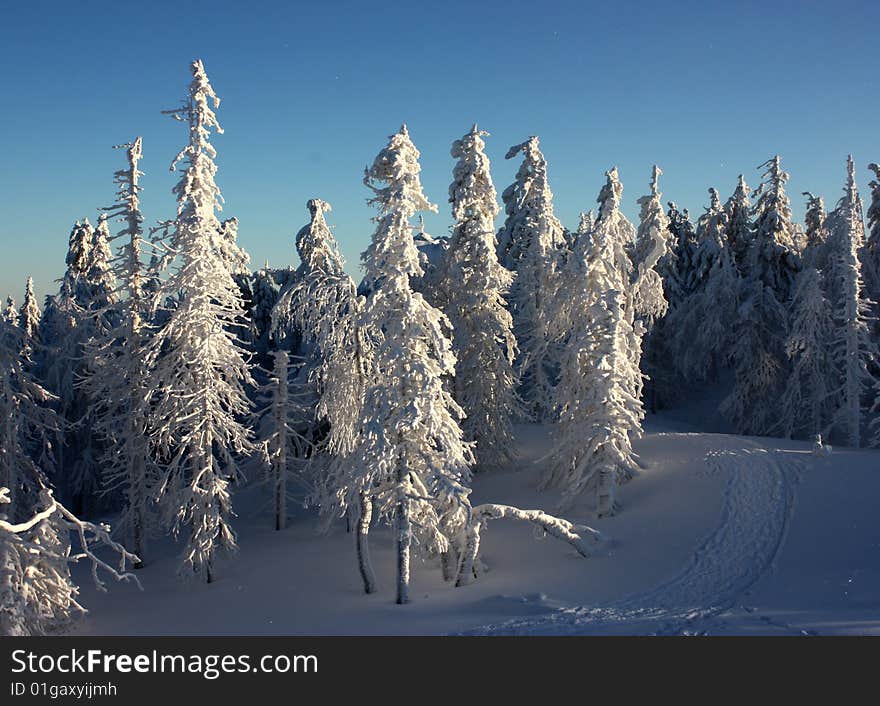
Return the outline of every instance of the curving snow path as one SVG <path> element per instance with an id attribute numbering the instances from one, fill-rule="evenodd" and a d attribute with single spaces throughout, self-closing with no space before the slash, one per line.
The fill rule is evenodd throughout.
<path id="1" fill-rule="evenodd" d="M 728 473 L 728 479 L 724 490 L 719 524 L 694 551 L 688 562 L 678 574 L 649 591 L 632 595 L 604 606 L 559 609 L 549 615 L 521 618 L 472 630 L 468 634 L 527 634 L 531 635 L 600 634 L 704 634 L 718 629 L 722 614 L 735 607 L 753 584 L 772 567 L 784 543 L 794 506 L 795 465 L 780 454 L 738 437 L 733 441 L 722 435 L 713 435 L 718 445 L 706 455 L 706 473 Z M 777 628 L 794 631 L 789 625 L 778 624 Z M 743 450 L 743 442 L 751 447 Z"/>

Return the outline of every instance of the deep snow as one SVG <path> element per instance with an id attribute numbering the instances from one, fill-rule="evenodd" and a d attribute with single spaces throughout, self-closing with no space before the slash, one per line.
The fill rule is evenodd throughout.
<path id="1" fill-rule="evenodd" d="M 548 634 L 850 634 L 880 633 L 880 525 L 873 516 L 880 490 L 880 452 L 836 449 L 827 457 L 813 456 L 807 443 L 679 431 L 687 425 L 678 416 L 649 417 L 645 437 L 636 444 L 646 471 L 621 489 L 622 511 L 615 517 L 596 520 L 586 502 L 564 516 L 599 529 L 613 540 L 601 555 L 583 560 L 566 544 L 551 538 L 536 539 L 533 527 L 509 521 L 491 522 L 484 534 L 483 558 L 489 569 L 473 585 L 457 588 L 443 582 L 438 567 L 418 562 L 414 567 L 410 606 L 394 605 L 392 539 L 387 529 L 374 529 L 371 547 L 381 590 L 370 597 L 362 594 L 354 556 L 353 539 L 341 524 L 325 536 L 316 534 L 313 514 L 299 511 L 286 531 L 273 532 L 262 489 L 250 487 L 237 495 L 240 555 L 222 566 L 216 584 L 182 583 L 175 578 L 176 549 L 168 539 L 151 544 L 148 567 L 138 573 L 145 589 L 113 584 L 108 594 L 98 594 L 81 571 L 82 601 L 91 611 L 76 628 L 76 634 L 164 635 L 405 634 L 481 633 Z M 475 477 L 474 502 L 498 502 L 553 511 L 554 495 L 534 490 L 538 459 L 547 448 L 549 428 L 526 424 L 516 428 L 522 457 L 510 470 Z"/>

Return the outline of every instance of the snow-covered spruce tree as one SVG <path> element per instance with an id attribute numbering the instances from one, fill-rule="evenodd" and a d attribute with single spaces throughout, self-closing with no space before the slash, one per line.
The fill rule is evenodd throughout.
<path id="1" fill-rule="evenodd" d="M 542 487 L 556 487 L 562 491 L 562 507 L 569 507 L 583 492 L 596 492 L 599 516 L 614 513 L 616 487 L 634 477 L 638 467 L 630 441 L 641 434 L 642 405 L 640 399 L 643 378 L 639 368 L 644 324 L 640 319 L 650 320 L 665 313 L 662 283 L 654 268 L 666 249 L 666 223 L 658 189 L 659 168 L 653 167 L 650 194 L 640 199 L 641 221 L 635 252 L 640 259 L 634 271 L 625 252 L 629 231 L 618 208 L 622 191 L 615 169 L 609 172 L 600 214 L 589 238 L 579 236 L 563 271 L 550 322 L 551 338 L 563 341 L 560 379 L 553 396 L 561 418 Z"/>
<path id="2" fill-rule="evenodd" d="M 595 217 L 591 208 L 589 211 L 580 213 L 578 227 L 576 231 L 576 238 L 582 235 L 589 234 L 593 229 L 595 221 Z"/>
<path id="3" fill-rule="evenodd" d="M 651 192 L 637 200 L 641 208 L 639 226 L 633 251 L 634 264 L 636 268 L 634 275 L 639 288 L 634 290 L 636 308 L 645 330 L 639 330 L 639 341 L 638 350 L 634 352 L 640 362 L 646 378 L 646 396 L 652 411 L 656 411 L 659 401 L 670 396 L 666 390 L 674 384 L 670 372 L 671 367 L 665 339 L 666 317 L 668 308 L 663 277 L 655 270 L 661 262 L 670 263 L 668 219 L 663 210 L 658 184 L 661 171 L 655 164 L 651 182 Z M 671 261 L 675 263 L 675 254 L 672 253 Z"/>
<path id="4" fill-rule="evenodd" d="M 239 222 L 236 216 L 223 220 L 220 224 L 220 254 L 234 280 L 239 288 L 245 312 L 245 316 L 250 320 L 253 305 L 252 274 L 249 268 L 250 256 L 238 243 L 238 236 Z M 249 321 L 249 327 L 245 332 L 238 331 L 239 334 L 251 334 L 254 325 Z M 252 345 L 253 341 L 247 340 L 248 346 Z"/>
<path id="5" fill-rule="evenodd" d="M 56 457 L 58 478 L 63 497 L 69 498 L 74 513 L 87 515 L 92 509 L 101 485 L 100 469 L 96 461 L 101 452 L 88 415 L 91 400 L 80 384 L 84 376 L 87 362 L 83 347 L 99 331 L 106 330 L 112 319 L 113 286 L 106 270 L 107 249 L 104 228 L 97 232 L 86 219 L 75 224 L 70 234 L 66 269 L 57 294 L 47 298 L 44 315 L 41 321 L 40 336 L 44 344 L 41 378 L 58 398 L 59 423 L 57 430 Z"/>
<path id="6" fill-rule="evenodd" d="M 303 479 L 308 487 L 307 502 L 319 508 L 324 520 L 322 526 L 325 530 L 335 518 L 348 511 L 350 520 L 359 517 L 356 535 L 358 554 L 367 592 L 375 591 L 375 582 L 369 562 L 367 539 L 372 514 L 371 497 L 365 494 L 356 505 L 346 506 L 339 498 L 340 478 L 348 472 L 346 459 L 352 452 L 361 435 L 361 410 L 371 365 L 370 341 L 361 322 L 364 300 L 357 294 L 354 280 L 344 271 L 344 262 L 324 215 L 331 206 L 320 199 L 312 199 L 307 204 L 311 217 L 310 223 L 297 232 L 296 245 L 301 264 L 284 288 L 272 313 L 272 329 L 277 340 L 299 340 L 298 347 L 306 358 L 301 368 L 298 397 L 304 396 L 302 388 L 314 398 L 305 405 L 309 414 L 301 414 L 298 429 L 308 438 L 310 462 Z M 301 413 L 304 404 L 298 401 Z"/>
<path id="7" fill-rule="evenodd" d="M 639 420 L 634 414 L 624 369 L 630 365 L 620 331 L 625 322 L 620 288 L 622 281 L 614 262 L 614 247 L 606 230 L 600 229 L 593 233 L 590 244 L 583 238 L 576 239 L 576 247 L 566 266 L 557 308 L 551 320 L 552 334 L 566 338 L 562 352 L 560 381 L 553 393 L 560 417 L 553 448 L 546 458 L 549 462 L 541 487 L 553 487 L 562 491 L 561 506 L 568 507 L 584 492 L 596 493 L 597 510 L 600 515 L 612 514 L 614 507 L 614 490 L 618 482 L 624 482 L 637 473 L 637 462 L 631 446 L 630 430 L 639 428 Z"/>
<path id="8" fill-rule="evenodd" d="M 824 266 L 823 252 L 828 235 L 825 223 L 826 215 L 823 197 L 815 196 L 809 192 L 803 192 L 802 195 L 807 197 L 805 217 L 805 239 L 804 260 L 809 262 L 821 270 Z"/>
<path id="9" fill-rule="evenodd" d="M 699 285 L 699 273 L 697 263 L 698 241 L 696 231 L 687 209 L 679 209 L 676 203 L 669 201 L 667 210 L 668 226 L 672 241 L 668 247 L 668 252 L 674 252 L 675 257 L 668 261 L 675 267 L 674 273 L 670 273 L 667 267 L 661 266 L 661 271 L 664 281 L 665 292 L 671 309 L 678 307 Z"/>
<path id="10" fill-rule="evenodd" d="M 39 307 L 33 288 L 33 280 L 31 276 L 27 277 L 24 301 L 19 313 L 18 324 L 24 334 L 25 340 L 25 345 L 33 352 L 40 344 L 39 330 L 42 313 Z"/>
<path id="11" fill-rule="evenodd" d="M 538 421 L 548 419 L 552 413 L 549 403 L 558 368 L 558 351 L 548 342 L 546 334 L 546 309 L 556 292 L 561 251 L 566 247 L 563 228 L 553 212 L 552 194 L 547 179 L 547 163 L 539 148 L 538 137 L 531 137 L 528 141 L 511 147 L 506 156 L 507 160 L 523 153 L 523 161 L 512 184 L 502 194 L 507 219 L 498 234 L 498 258 L 501 264 L 516 275 L 508 297 L 520 358 L 518 365 L 521 383 L 521 393 L 530 414 Z"/>
<path id="12" fill-rule="evenodd" d="M 110 233 L 107 213 L 102 212 L 99 216 L 98 224 L 94 230 L 92 244 L 89 253 L 87 279 L 91 289 L 90 306 L 94 312 L 101 312 L 97 316 L 98 320 L 95 325 L 99 328 L 109 326 L 115 314 L 110 306 L 116 300 L 114 294 L 116 286 L 111 265 L 111 261 L 113 257 L 110 245 Z"/>
<path id="13" fill-rule="evenodd" d="M 346 461 L 346 473 L 338 487 L 343 507 L 356 507 L 365 494 L 375 497 L 379 517 L 393 521 L 396 535 L 397 567 L 397 603 L 409 602 L 410 558 L 414 532 L 419 550 L 437 555 L 449 551 L 449 537 L 463 532 L 469 518 L 468 483 L 473 456 L 459 425 L 463 412 L 444 386 L 443 377 L 453 375 L 456 363 L 451 342 L 445 335 L 446 317 L 410 288 L 409 277 L 422 274 L 410 228 L 410 220 L 419 210 L 436 210 L 423 194 L 419 176 L 418 153 L 404 124 L 365 172 L 364 183 L 375 193 L 369 202 L 378 208 L 375 234 L 362 259 L 368 281 L 375 283 L 367 299 L 365 316 L 377 338 L 373 358 L 375 374 L 366 394 L 361 425 L 367 430 L 351 458 Z"/>
<path id="14" fill-rule="evenodd" d="M 114 326 L 96 334 L 85 347 L 90 362 L 85 387 L 93 403 L 91 411 L 94 432 L 104 441 L 104 452 L 99 461 L 103 466 L 104 491 L 120 491 L 124 497 L 123 509 L 115 529 L 141 561 L 145 556 L 145 542 L 151 522 L 153 489 L 156 479 L 156 470 L 151 453 L 148 433 L 152 412 L 149 402 L 151 383 L 143 362 L 151 334 L 149 323 L 152 296 L 144 290 L 148 274 L 141 258 L 145 244 L 142 215 L 139 207 L 142 173 L 138 167 L 142 154 L 142 141 L 139 136 L 132 142 L 114 147 L 126 151 L 126 167 L 115 172 L 114 181 L 117 187 L 115 204 L 103 210 L 107 215 L 122 222 L 123 227 L 111 240 L 120 241 L 118 253 L 110 262 L 112 273 L 118 283 L 118 301 L 114 306 Z"/>
<path id="15" fill-rule="evenodd" d="M 215 150 L 209 140 L 212 130 L 221 131 L 212 107 L 220 104 L 200 60 L 191 63 L 193 78 L 185 104 L 168 113 L 189 125 L 189 141 L 172 163 L 172 169 L 181 161 L 186 167 L 174 190 L 178 200 L 177 216 L 171 227 L 169 247 L 178 262 L 162 288 L 170 295 L 179 295 L 178 303 L 149 344 L 152 422 L 150 431 L 160 458 L 165 459 L 158 493 L 174 532 L 188 532 L 180 571 L 212 582 L 217 553 L 237 547 L 230 521 L 232 510 L 228 485 L 240 475 L 235 455 L 251 449 L 248 430 L 241 421 L 250 406 L 244 389 L 253 385 L 244 350 L 234 332 L 244 326 L 241 294 L 223 256 L 224 241 L 217 213 L 220 207 L 220 193 L 215 181 Z"/>
<path id="16" fill-rule="evenodd" d="M 669 348 L 672 352 L 671 362 L 678 371 L 680 380 L 700 381 L 714 378 L 719 370 L 727 365 L 732 342 L 732 331 L 738 317 L 741 282 L 732 247 L 727 239 L 728 213 L 719 203 L 715 189 L 710 189 L 710 204 L 700 222 L 700 244 L 696 261 L 705 269 L 698 287 L 666 320 L 666 330 L 670 332 Z"/>
<path id="17" fill-rule="evenodd" d="M 751 189 L 746 182 L 743 175 L 739 175 L 737 186 L 734 192 L 724 204 L 724 209 L 727 215 L 728 226 L 727 233 L 727 239 L 740 272 L 744 272 L 746 264 L 746 257 L 749 250 L 753 235 L 753 231 L 751 219 L 752 207 L 750 196 Z"/>
<path id="18" fill-rule="evenodd" d="M 734 328 L 734 344 L 731 354 L 735 377 L 734 388 L 721 404 L 721 410 L 742 434 L 768 434 L 777 423 L 778 404 L 787 375 L 788 358 L 785 352 L 785 342 L 789 334 L 787 304 L 790 298 L 794 279 L 800 268 L 800 258 L 793 248 L 793 227 L 789 201 L 783 187 L 790 177 L 781 169 L 778 155 L 762 165 L 764 181 L 756 192 L 758 198 L 753 208 L 754 220 L 753 234 L 745 260 L 743 289 L 738 321 Z"/>
<path id="19" fill-rule="evenodd" d="M 791 368 L 782 399 L 779 429 L 788 438 L 802 433 L 811 439 L 828 431 L 831 413 L 832 395 L 837 386 L 837 378 L 832 356 L 832 341 L 835 334 L 835 326 L 832 309 L 823 291 L 822 273 L 813 265 L 809 264 L 797 275 L 790 307 L 790 333 L 786 342 L 786 351 L 791 361 Z"/>
<path id="20" fill-rule="evenodd" d="M 264 267 L 252 273 L 251 282 L 252 301 L 250 314 L 251 334 L 254 345 L 254 352 L 258 357 L 261 365 L 268 365 L 268 354 L 274 346 L 271 320 L 272 312 L 279 298 L 279 286 L 275 279 L 273 270 L 267 261 Z"/>
<path id="21" fill-rule="evenodd" d="M 696 280 L 696 289 L 700 288 L 705 282 L 716 260 L 725 244 L 727 217 L 723 209 L 717 189 L 709 187 L 710 204 L 697 221 L 696 232 L 697 244 L 693 262 Z"/>
<path id="22" fill-rule="evenodd" d="M 16 308 L 16 303 L 14 299 L 11 295 L 8 294 L 5 307 L 2 316 L 3 320 L 10 325 L 15 326 L 18 322 L 18 312 Z"/>
<path id="23" fill-rule="evenodd" d="M 625 324 L 621 344 L 626 350 L 625 358 L 629 363 L 623 371 L 634 413 L 641 419 L 643 415 L 641 400 L 643 388 L 643 377 L 640 367 L 642 351 L 642 341 L 645 331 L 643 321 L 664 314 L 666 307 L 662 290 L 657 286 L 660 281 L 653 269 L 666 253 L 666 246 L 654 241 L 654 246 L 645 249 L 645 260 L 635 267 L 628 253 L 635 249 L 636 229 L 623 214 L 620 208 L 623 190 L 617 168 L 606 171 L 606 183 L 601 189 L 598 197 L 599 209 L 593 233 L 605 235 L 613 260 L 613 265 L 620 283 L 618 290 L 622 296 Z M 649 224 L 647 232 L 654 233 L 653 226 Z"/>
<path id="24" fill-rule="evenodd" d="M 868 322 L 869 303 L 863 293 L 859 252 L 864 240 L 864 226 L 861 201 L 855 181 L 855 168 L 851 155 L 847 162 L 847 182 L 836 209 L 827 219 L 829 233 L 827 262 L 825 273 L 829 295 L 834 314 L 835 327 L 832 342 L 832 353 L 838 376 L 838 389 L 833 390 L 835 414 L 832 423 L 845 437 L 849 446 L 856 448 L 860 446 L 863 415 L 863 394 L 873 381 L 867 366 L 877 358 L 876 344 L 871 340 Z"/>
<path id="25" fill-rule="evenodd" d="M 511 421 L 523 414 L 516 390 L 516 375 L 513 367 L 516 351 L 512 319 L 505 307 L 505 297 L 513 278 L 510 272 L 498 263 L 494 222 L 498 207 L 483 136 L 488 134 L 474 125 L 470 132 L 453 142 L 451 153 L 457 161 L 448 193 L 455 222 L 443 265 L 439 288 L 448 293 L 443 308 L 453 326 L 453 342 L 457 360 L 454 385 L 455 398 L 466 414 L 462 427 L 466 440 L 476 442 L 475 453 L 479 468 L 496 468 L 512 460 L 514 451 Z"/>
<path id="26" fill-rule="evenodd" d="M 650 185 L 650 193 L 639 198 L 640 212 L 640 223 L 636 234 L 635 249 L 634 272 L 632 276 L 633 305 L 638 316 L 649 324 L 662 317 L 666 314 L 668 303 L 665 298 L 662 279 L 655 268 L 666 253 L 668 223 L 662 207 L 661 194 L 658 189 L 661 169 L 654 165 Z"/>
<path id="27" fill-rule="evenodd" d="M 364 302 L 357 294 L 354 280 L 344 271 L 345 263 L 324 216 L 331 209 L 330 204 L 317 198 L 307 201 L 311 222 L 297 233 L 296 244 L 301 263 L 295 275 L 284 288 L 272 313 L 272 327 L 278 337 L 296 331 L 312 354 L 310 377 L 318 398 L 314 417 L 329 424 L 329 432 L 320 445 L 332 455 L 346 456 L 354 446 L 369 366 L 369 344 L 359 324 Z"/>

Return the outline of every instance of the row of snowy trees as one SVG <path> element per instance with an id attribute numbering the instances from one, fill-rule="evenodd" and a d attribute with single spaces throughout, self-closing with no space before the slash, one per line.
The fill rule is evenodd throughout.
<path id="1" fill-rule="evenodd" d="M 271 494 L 274 528 L 284 529 L 293 488 L 305 489 L 305 502 L 320 510 L 324 528 L 344 517 L 355 538 L 357 560 L 366 593 L 378 587 L 369 552 L 369 530 L 380 521 L 394 528 L 398 603 L 408 602 L 411 556 L 437 561 L 447 580 L 464 586 L 480 572 L 480 535 L 489 519 L 512 518 L 530 522 L 588 555 L 600 538 L 596 531 L 541 512 L 470 501 L 471 475 L 516 462 L 513 423 L 522 419 L 553 423 L 553 444 L 542 464 L 541 486 L 559 492 L 561 511 L 587 496 L 600 517 L 617 511 L 617 487 L 638 475 L 639 463 L 633 448 L 645 414 L 643 398 L 654 408 L 674 402 L 673 392 L 733 378 L 723 409 L 742 433 L 841 434 L 853 445 L 860 443 L 875 372 L 871 293 L 880 283 L 880 183 L 874 181 L 867 242 L 851 159 L 844 198 L 831 214 L 810 194 L 805 231 L 794 225 L 779 157 L 767 161 L 755 204 L 743 177 L 726 203 L 710 188 L 710 204 L 696 224 L 672 202 L 664 209 L 655 165 L 636 228 L 621 212 L 623 188 L 616 168 L 609 169 L 594 212 L 585 212 L 573 233 L 555 217 L 546 163 L 536 136 L 510 149 L 506 158 L 522 158 L 514 183 L 501 194 L 506 220 L 496 234 L 497 199 L 482 131 L 475 126 L 451 146 L 455 163 L 448 197 L 454 222 L 449 238 L 433 239 L 412 223 L 420 212 L 437 210 L 422 191 L 418 151 L 403 125 L 363 175 L 377 213 L 360 286 L 349 276 L 326 218 L 331 206 L 320 198 L 309 200 L 310 222 L 296 235 L 299 268 L 248 270 L 249 257 L 237 244 L 238 220 L 221 220 L 212 133 L 222 132 L 215 113 L 219 100 L 198 60 L 185 103 L 168 113 L 189 127 L 187 144 L 175 158 L 177 215 L 146 232 L 140 207 L 142 140 L 124 144 L 126 165 L 115 174 L 116 202 L 103 210 L 96 226 L 80 221 L 71 231 L 65 275 L 41 316 L 30 280 L 20 312 L 10 300 L 4 314 L 4 354 L 10 361 L 3 403 L 29 409 L 5 446 L 3 486 L 14 511 L 2 524 L 6 583 L 22 582 L 30 569 L 21 557 L 58 566 L 56 545 L 70 527 L 112 543 L 104 528 L 76 518 L 117 510 L 117 549 L 138 568 L 149 556 L 147 537 L 159 529 L 183 538 L 181 574 L 213 581 L 218 555 L 235 551 L 233 493 L 253 466 Z M 6 592 L 2 609 L 18 620 L 28 612 Z M 53 499 L 50 479 L 75 512 Z M 24 632 L 47 631 L 28 617 Z M 38 539 L 53 522 L 52 540 Z"/>
<path id="2" fill-rule="evenodd" d="M 71 232 L 65 277 L 40 318 L 31 293 L 21 316 L 7 322 L 10 331 L 27 333 L 28 346 L 6 349 L 22 366 L 36 353 L 33 369 L 53 391 L 41 393 L 30 436 L 53 437 L 42 446 L 59 450 L 53 479 L 86 513 L 121 506 L 117 532 L 134 553 L 117 549 L 138 568 L 149 554 L 145 538 L 158 526 L 184 538 L 181 572 L 211 582 L 218 553 L 235 550 L 231 491 L 245 481 L 240 468 L 257 458 L 272 488 L 276 528 L 285 527 L 288 477 L 309 485 L 309 499 L 328 518 L 348 516 L 355 526 L 360 567 L 368 593 L 377 585 L 369 559 L 368 535 L 375 518 L 395 528 L 398 550 L 397 597 L 407 603 L 411 553 L 437 557 L 447 578 L 466 585 L 478 573 L 480 533 L 487 520 L 508 517 L 531 522 L 588 555 L 599 534 L 537 510 L 470 503 L 470 475 L 478 446 L 487 466 L 497 459 L 492 451 L 511 448 L 511 421 L 521 414 L 514 360 L 516 346 L 503 296 L 513 277 L 498 264 L 492 218 L 497 208 L 481 135 L 476 128 L 453 147 L 458 161 L 450 194 L 457 225 L 452 257 L 444 261 L 446 306 L 458 325 L 413 288 L 424 273 L 410 223 L 418 210 L 434 209 L 420 189 L 418 153 L 405 128 L 393 136 L 364 177 L 378 211 L 373 242 L 364 255 L 366 277 L 360 294 L 347 273 L 324 217 L 330 206 L 317 198 L 309 202 L 312 222 L 297 235 L 300 269 L 280 276 L 266 268 L 251 279 L 246 270 L 247 256 L 236 244 L 237 221 L 219 221 L 220 199 L 211 133 L 220 130 L 214 111 L 219 102 L 198 60 L 185 104 L 169 113 L 189 126 L 189 140 L 172 165 L 182 164 L 176 217 L 144 233 L 140 204 L 142 140 L 123 145 L 127 165 L 116 173 L 117 201 L 103 212 L 96 229 L 82 221 Z M 2 525 L 12 543 L 54 515 L 75 521 L 47 495 L 44 508 L 24 523 Z M 19 467 L 43 452 L 34 445 L 14 459 L 5 488 L 18 489 Z M 122 221 L 121 231 L 111 236 L 109 219 Z M 107 542 L 106 527 L 86 526 Z M 459 278 L 471 284 L 465 292 L 451 284 Z M 10 597 L 9 614 L 24 615 Z M 15 510 L 26 504 L 13 492 Z M 33 624 L 22 631 L 45 632 Z"/>

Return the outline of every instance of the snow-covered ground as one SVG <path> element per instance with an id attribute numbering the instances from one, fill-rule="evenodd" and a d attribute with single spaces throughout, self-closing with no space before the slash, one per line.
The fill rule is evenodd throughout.
<path id="1" fill-rule="evenodd" d="M 880 526 L 874 513 L 880 493 L 880 452 L 839 450 L 817 458 L 804 443 L 680 431 L 687 424 L 673 415 L 649 418 L 645 436 L 636 446 L 647 470 L 620 491 L 623 509 L 617 516 L 596 521 L 586 504 L 564 516 L 599 529 L 613 540 L 600 556 L 583 560 L 566 544 L 551 538 L 536 538 L 533 528 L 516 522 L 494 521 L 484 533 L 483 558 L 489 569 L 471 586 L 456 588 L 442 581 L 438 566 L 415 564 L 410 606 L 394 604 L 392 540 L 389 531 L 377 528 L 372 535 L 373 556 L 381 589 L 376 595 L 363 595 L 355 562 L 352 536 L 341 525 L 325 536 L 316 534 L 314 516 L 302 511 L 284 532 L 273 532 L 261 490 L 249 489 L 236 496 L 240 550 L 236 559 L 223 565 L 216 584 L 181 583 L 175 578 L 176 548 L 168 541 L 153 542 L 150 565 L 139 573 L 144 591 L 129 585 L 111 585 L 109 594 L 97 594 L 86 576 L 78 575 L 89 613 L 79 625 L 77 634 L 165 635 L 410 634 L 474 633 L 479 634 L 880 634 Z M 475 478 L 473 499 L 553 510 L 554 496 L 535 491 L 536 460 L 547 447 L 548 428 L 526 425 L 517 428 L 522 454 L 516 468 Z"/>

